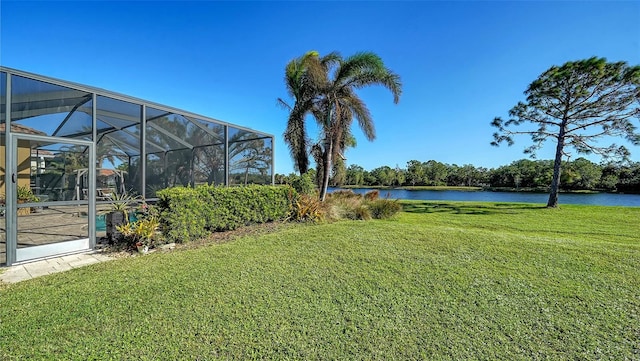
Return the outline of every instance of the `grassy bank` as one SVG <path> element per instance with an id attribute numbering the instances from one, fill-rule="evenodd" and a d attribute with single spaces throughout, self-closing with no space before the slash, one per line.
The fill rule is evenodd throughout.
<path id="1" fill-rule="evenodd" d="M 0 358 L 63 359 L 391 359 L 497 359 L 510 360 L 549 359 L 614 360 L 637 359 L 640 355 L 640 208 L 565 206 L 558 210 L 518 204 L 406 202 L 405 211 L 392 220 L 363 222 L 354 221 L 317 225 L 292 225 L 272 234 L 242 238 L 226 244 L 109 262 L 4 287 L 0 292 Z"/>

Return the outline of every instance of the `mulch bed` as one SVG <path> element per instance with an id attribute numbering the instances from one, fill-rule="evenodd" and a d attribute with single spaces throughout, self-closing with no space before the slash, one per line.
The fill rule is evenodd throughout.
<path id="1" fill-rule="evenodd" d="M 257 236 L 275 232 L 292 225 L 290 223 L 280 222 L 270 222 L 268 223 L 257 224 L 241 227 L 235 230 L 220 232 L 215 232 L 211 234 L 206 238 L 197 241 L 186 243 L 179 243 L 175 244 L 175 248 L 164 250 L 160 248 L 152 249 L 151 252 L 161 251 L 162 252 L 186 249 L 194 249 L 206 246 L 225 243 L 229 242 L 241 237 L 248 236 Z M 101 250 L 103 254 L 111 257 L 120 258 L 136 256 L 140 255 L 137 250 L 123 245 L 110 245 L 105 242 L 99 242 L 95 249 Z"/>

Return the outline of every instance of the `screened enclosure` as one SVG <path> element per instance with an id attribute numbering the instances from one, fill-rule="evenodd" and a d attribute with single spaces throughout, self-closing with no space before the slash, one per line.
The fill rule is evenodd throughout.
<path id="1" fill-rule="evenodd" d="M 96 237 L 100 235 L 100 213 L 125 194 L 153 202 L 158 190 L 174 186 L 272 184 L 274 174 L 273 135 L 267 134 L 176 109 L 100 89 L 49 78 L 0 66 L 0 264 L 10 264 L 94 247 Z"/>

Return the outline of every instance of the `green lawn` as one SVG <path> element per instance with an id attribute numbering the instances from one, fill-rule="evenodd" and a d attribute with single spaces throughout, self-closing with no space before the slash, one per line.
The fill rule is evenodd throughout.
<path id="1" fill-rule="evenodd" d="M 0 359 L 146 359 L 305 359 L 552 360 L 640 360 L 640 208 L 568 206 L 556 210 L 521 204 L 405 202 L 405 211 L 393 219 L 378 221 L 348 221 L 330 224 L 285 226 L 275 233 L 241 238 L 225 244 L 108 262 L 0 288 Z"/>

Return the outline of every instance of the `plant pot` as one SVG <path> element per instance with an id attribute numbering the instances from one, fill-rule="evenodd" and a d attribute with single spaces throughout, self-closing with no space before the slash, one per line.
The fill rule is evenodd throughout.
<path id="1" fill-rule="evenodd" d="M 29 207 L 25 208 L 18 208 L 17 210 L 17 214 L 18 216 L 22 216 L 31 214 L 31 208 Z M 17 203 L 19 204 L 28 203 L 23 200 L 17 200 Z"/>
<path id="2" fill-rule="evenodd" d="M 117 226 L 124 224 L 126 221 L 125 213 L 122 211 L 113 211 L 106 214 L 106 231 L 107 237 L 110 243 L 113 243 L 121 238 L 122 234 L 117 230 Z"/>
<path id="3" fill-rule="evenodd" d="M 136 247 L 138 252 L 142 254 L 146 254 L 148 251 L 148 246 L 145 245 L 141 243 L 136 243 Z"/>

